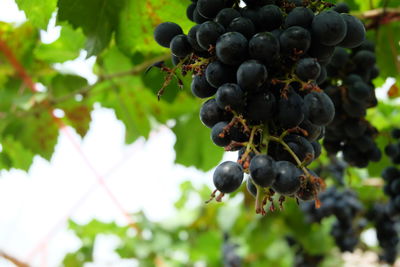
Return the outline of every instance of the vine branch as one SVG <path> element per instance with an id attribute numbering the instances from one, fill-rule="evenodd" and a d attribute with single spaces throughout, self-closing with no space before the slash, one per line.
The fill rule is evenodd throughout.
<path id="1" fill-rule="evenodd" d="M 20 267 L 29 267 L 29 265 L 8 254 L 3 251 L 0 251 L 0 257 L 1 257 L 7 260 L 15 265 L 15 266 Z"/>

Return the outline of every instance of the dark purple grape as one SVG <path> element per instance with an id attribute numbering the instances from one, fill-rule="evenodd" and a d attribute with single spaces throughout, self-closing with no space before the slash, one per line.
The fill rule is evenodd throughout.
<path id="1" fill-rule="evenodd" d="M 251 38 L 249 42 L 249 51 L 250 57 L 254 59 L 259 60 L 267 64 L 271 64 L 274 59 L 278 57 L 280 48 L 279 41 L 274 35 L 269 32 L 262 32 L 258 33 Z"/>
<path id="2" fill-rule="evenodd" d="M 285 19 L 284 26 L 287 28 L 293 26 L 300 26 L 304 28 L 308 28 L 311 24 L 313 20 L 314 16 L 314 12 L 310 9 L 305 7 L 297 7 L 290 11 L 290 12 L 286 18 Z"/>
<path id="3" fill-rule="evenodd" d="M 219 107 L 215 99 L 208 99 L 202 106 L 200 110 L 200 119 L 203 124 L 208 127 L 211 128 L 216 124 L 221 121 L 228 121 L 231 119 L 232 115 L 228 113 Z"/>
<path id="4" fill-rule="evenodd" d="M 263 64 L 258 61 L 254 60 L 249 60 L 242 63 L 239 67 L 237 71 L 237 82 L 240 87 L 245 91 L 253 91 L 260 87 L 266 81 L 268 77 L 268 73 L 266 68 Z"/>
<path id="5" fill-rule="evenodd" d="M 301 183 L 300 182 L 300 178 L 303 174 L 301 170 L 296 167 L 295 165 L 290 162 L 286 161 L 276 161 L 277 174 L 278 173 L 274 182 L 272 185 L 272 189 L 278 193 L 284 195 L 291 195 L 297 192 L 300 188 Z"/>
<path id="6" fill-rule="evenodd" d="M 338 45 L 345 37 L 347 32 L 347 28 L 346 23 L 340 14 L 335 11 L 331 10 L 326 10 L 328 11 L 323 11 L 314 17 L 312 24 L 312 29 L 313 37 L 322 44 L 330 46 Z"/>
<path id="7" fill-rule="evenodd" d="M 253 23 L 250 19 L 243 17 L 239 17 L 232 20 L 227 29 L 227 31 L 232 32 L 238 32 L 245 36 L 248 40 L 249 39 L 253 36 L 255 32 L 255 28 Z"/>
<path id="8" fill-rule="evenodd" d="M 297 126 L 303 121 L 304 117 L 303 108 L 304 104 L 303 100 L 294 90 L 290 89 L 287 94 L 287 98 L 283 97 L 279 100 L 278 107 L 278 114 L 277 118 L 280 126 L 286 129 L 293 128 Z"/>
<path id="9" fill-rule="evenodd" d="M 171 51 L 175 56 L 184 58 L 185 57 L 189 55 L 193 50 L 191 45 L 188 40 L 187 36 L 183 34 L 181 34 L 176 36 L 171 40 L 170 47 Z"/>
<path id="10" fill-rule="evenodd" d="M 237 190 L 240 186 L 243 180 L 244 173 L 242 168 L 237 162 L 227 161 L 220 164 L 216 169 L 213 176 L 213 181 L 215 186 L 220 192 L 225 193 L 231 193 Z"/>
<path id="11" fill-rule="evenodd" d="M 177 24 L 172 22 L 165 22 L 160 24 L 155 28 L 154 33 L 154 38 L 157 43 L 162 46 L 168 48 L 170 47 L 170 43 L 173 38 L 178 35 L 183 34 L 182 28 Z"/>
<path id="12" fill-rule="evenodd" d="M 206 69 L 206 78 L 209 83 L 213 86 L 218 88 L 220 86 L 226 83 L 229 83 L 236 82 L 236 68 L 224 64 L 217 60 L 209 64 Z"/>
<path id="13" fill-rule="evenodd" d="M 240 111 L 243 107 L 244 103 L 244 94 L 242 90 L 237 84 L 231 83 L 226 83 L 219 87 L 216 94 L 216 101 L 219 107 L 223 109 L 224 109 L 228 106 L 234 110 L 236 111 Z"/>
<path id="14" fill-rule="evenodd" d="M 305 96 L 304 101 L 304 106 L 306 111 L 307 117 L 310 121 L 312 123 L 319 126 L 323 126 L 329 124 L 333 120 L 335 113 L 335 107 L 328 95 L 323 92 L 311 92 Z"/>
<path id="15" fill-rule="evenodd" d="M 302 80 L 304 81 L 315 80 L 319 77 L 321 71 L 321 67 L 317 60 L 313 58 L 301 58 L 297 63 L 295 71 L 296 75 Z"/>
<path id="16" fill-rule="evenodd" d="M 220 24 L 226 28 L 228 27 L 232 20 L 241 16 L 239 12 L 235 9 L 231 8 L 223 8 L 217 15 L 215 21 Z"/>
<path id="17" fill-rule="evenodd" d="M 196 33 L 196 39 L 199 46 L 205 50 L 207 50 L 211 48 L 209 47 L 214 47 L 216 43 L 218 38 L 223 34 L 225 30 L 224 30 L 223 26 L 215 22 L 211 21 L 206 21 L 199 27 Z"/>
<path id="18" fill-rule="evenodd" d="M 254 182 L 258 185 L 263 187 L 267 187 L 271 186 L 275 179 L 277 175 L 277 170 L 274 159 L 267 155 L 256 155 L 250 162 L 250 174 Z"/>
<path id="19" fill-rule="evenodd" d="M 259 24 L 259 31 L 271 31 L 280 27 L 282 24 L 284 20 L 282 12 L 278 6 L 274 5 L 265 5 L 258 10 Z"/>
<path id="20" fill-rule="evenodd" d="M 217 89 L 209 84 L 206 79 L 205 75 L 196 75 L 193 79 L 191 85 L 191 90 L 194 96 L 201 98 L 205 98 L 213 96 L 216 93 Z"/>
<path id="21" fill-rule="evenodd" d="M 211 136 L 212 141 L 218 146 L 224 147 L 228 145 L 231 141 L 229 134 L 225 130 L 225 129 L 228 125 L 228 123 L 226 122 L 219 122 L 212 127 Z"/>
<path id="22" fill-rule="evenodd" d="M 347 26 L 347 32 L 345 37 L 338 45 L 343 47 L 350 48 L 354 48 L 360 45 L 365 39 L 366 31 L 364 26 L 362 22 L 357 18 L 351 15 L 347 14 L 341 14 L 341 15 L 345 22 Z"/>
<path id="23" fill-rule="evenodd" d="M 246 59 L 247 55 L 248 46 L 248 42 L 246 38 L 242 34 L 235 32 L 229 32 L 220 36 L 216 44 L 216 54 L 218 59 L 225 64 L 230 65 L 238 65 Z"/>
<path id="24" fill-rule="evenodd" d="M 280 47 L 282 52 L 291 55 L 298 55 L 305 54 L 308 50 L 310 46 L 311 42 L 311 36 L 309 31 L 299 26 L 293 26 L 286 29 L 280 36 Z"/>
<path id="25" fill-rule="evenodd" d="M 197 3 L 197 7 L 198 11 L 203 17 L 211 19 L 215 18 L 219 11 L 223 9 L 225 6 L 224 0 L 198 0 Z"/>

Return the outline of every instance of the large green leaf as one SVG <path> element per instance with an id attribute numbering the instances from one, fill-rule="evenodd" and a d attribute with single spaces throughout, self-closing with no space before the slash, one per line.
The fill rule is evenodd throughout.
<path id="1" fill-rule="evenodd" d="M 177 138 L 174 148 L 176 152 L 176 157 L 175 162 L 186 166 L 194 166 L 202 170 L 207 171 L 216 166 L 216 163 L 221 160 L 224 150 L 221 148 L 213 144 L 210 138 L 210 129 L 201 124 L 198 114 L 198 109 L 197 112 L 185 116 L 177 120 L 176 126 L 172 129 Z"/>
<path id="2" fill-rule="evenodd" d="M 110 42 L 113 32 L 117 29 L 119 18 L 119 13 L 125 4 L 125 0 L 88 0 L 84 1 L 76 0 L 58 0 L 58 19 L 61 21 L 67 21 L 76 28 L 81 27 L 87 37 L 86 48 L 88 52 L 88 56 L 96 55 L 102 51 Z"/>
<path id="3" fill-rule="evenodd" d="M 143 0 L 139 1 L 135 0 L 128 0 L 119 17 L 120 22 L 116 34 L 116 38 L 117 44 L 124 53 L 128 54 L 132 54 L 137 51 L 149 53 L 149 52 L 166 51 L 166 49 L 159 46 L 153 39 L 153 32 L 155 27 L 162 22 L 172 21 L 180 25 L 184 30 L 188 30 L 189 26 L 193 24 L 186 17 L 186 7 L 188 6 L 189 2 L 185 0 L 179 0 L 171 2 L 164 0 Z"/>
<path id="4" fill-rule="evenodd" d="M 388 77 L 395 77 L 399 83 L 400 77 L 400 44 L 399 46 L 400 39 L 400 35 L 398 34 L 400 31 L 400 22 L 395 22 L 390 24 L 382 26 L 379 29 L 375 34 L 377 47 L 376 48 L 376 53 L 377 63 L 380 70 L 380 74 L 384 79 Z"/>
<path id="5" fill-rule="evenodd" d="M 35 26 L 42 29 L 46 29 L 53 12 L 55 12 L 56 6 L 56 0 L 16 0 L 17 5 L 18 3 L 19 8 L 23 10 L 31 23 Z"/>

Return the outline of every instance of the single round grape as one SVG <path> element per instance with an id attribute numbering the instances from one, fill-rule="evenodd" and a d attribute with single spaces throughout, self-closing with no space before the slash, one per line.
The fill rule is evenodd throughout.
<path id="1" fill-rule="evenodd" d="M 274 159 L 267 155 L 256 155 L 250 162 L 250 173 L 253 180 L 256 184 L 263 187 L 267 187 L 271 186 L 275 179 L 277 175 L 277 170 Z"/>
<path id="2" fill-rule="evenodd" d="M 276 161 L 277 174 L 276 179 L 272 185 L 272 189 L 278 193 L 284 195 L 291 195 L 297 192 L 300 188 L 301 183 L 300 182 L 300 178 L 303 174 L 293 163 L 286 161 Z"/>
<path id="3" fill-rule="evenodd" d="M 331 65 L 338 69 L 344 68 L 349 59 L 349 54 L 346 50 L 346 49 L 340 47 L 336 47 L 330 61 L 330 65 Z"/>
<path id="4" fill-rule="evenodd" d="M 215 46 L 216 43 L 218 38 L 223 34 L 225 30 L 224 30 L 223 26 L 213 21 L 206 21 L 200 26 L 196 33 L 196 39 L 199 46 L 205 50 L 208 50 L 211 46 Z"/>
<path id="5" fill-rule="evenodd" d="M 219 107 L 223 109 L 224 109 L 228 106 L 234 110 L 236 111 L 240 111 L 243 107 L 244 101 L 244 94 L 242 90 L 237 84 L 231 83 L 226 83 L 219 87 L 216 94 L 216 101 Z"/>
<path id="6" fill-rule="evenodd" d="M 366 69 L 372 69 L 376 62 L 376 57 L 374 53 L 370 51 L 364 50 L 360 50 L 362 51 L 358 51 L 353 58 L 354 63 L 360 68 L 365 70 Z"/>
<path id="7" fill-rule="evenodd" d="M 193 12 L 193 19 L 195 23 L 200 24 L 205 22 L 209 20 L 208 19 L 201 15 L 198 10 L 197 5 Z"/>
<path id="8" fill-rule="evenodd" d="M 177 24 L 172 22 L 165 22 L 160 24 L 155 28 L 154 33 L 154 38 L 157 43 L 162 46 L 168 48 L 170 47 L 170 43 L 173 38 L 178 35 L 183 34 L 182 28 Z"/>
<path id="9" fill-rule="evenodd" d="M 335 11 L 339 13 L 348 13 L 350 12 L 350 8 L 349 7 L 346 3 L 342 2 L 337 4 L 336 4 L 334 8 L 332 9 Z"/>
<path id="10" fill-rule="evenodd" d="M 287 54 L 294 55 L 298 55 L 305 54 L 308 50 L 310 46 L 311 42 L 311 36 L 309 31 L 299 26 L 293 26 L 288 28 L 281 34 L 279 38 L 281 51 Z"/>
<path id="11" fill-rule="evenodd" d="M 188 38 L 188 40 L 194 50 L 200 51 L 204 51 L 204 49 L 198 44 L 196 35 L 197 33 L 197 32 L 201 26 L 201 24 L 196 24 L 196 25 L 192 27 L 189 31 L 187 36 Z"/>
<path id="12" fill-rule="evenodd" d="M 287 129 L 293 128 L 299 125 L 303 121 L 304 117 L 303 109 L 304 105 L 303 98 L 296 93 L 293 89 L 290 89 L 287 94 L 287 98 L 284 97 L 279 100 L 278 109 L 278 114 L 277 118 L 280 126 Z"/>
<path id="13" fill-rule="evenodd" d="M 231 119 L 232 115 L 219 107 L 215 99 L 208 99 L 202 106 L 200 110 L 200 119 L 203 124 L 208 127 L 211 128 L 216 124 L 221 121 L 228 121 Z"/>
<path id="14" fill-rule="evenodd" d="M 254 59 L 259 60 L 268 64 L 272 63 L 272 60 L 278 56 L 279 54 L 280 47 L 278 39 L 270 32 L 260 32 L 255 35 L 250 39 L 249 44 L 249 51 L 250 57 Z"/>
<path id="15" fill-rule="evenodd" d="M 284 20 L 282 12 L 278 6 L 274 5 L 265 5 L 259 9 L 257 14 L 259 18 L 259 31 L 271 31 L 280 27 L 282 24 Z"/>
<path id="16" fill-rule="evenodd" d="M 296 74 L 301 80 L 305 81 L 312 80 L 316 80 L 319 76 L 321 71 L 321 67 L 317 60 L 313 58 L 301 58 L 297 63 L 295 71 Z"/>
<path id="17" fill-rule="evenodd" d="M 233 19 L 237 18 L 241 16 L 239 12 L 235 9 L 231 8 L 224 8 L 218 13 L 215 19 L 216 22 L 220 24 L 224 27 L 227 28 Z"/>
<path id="18" fill-rule="evenodd" d="M 258 122 L 266 122 L 272 119 L 275 115 L 277 103 L 275 96 L 271 93 L 257 92 L 259 93 L 249 95 L 247 99 L 246 112 L 246 118 L 251 121 Z"/>
<path id="19" fill-rule="evenodd" d="M 227 29 L 228 32 L 238 32 L 240 33 L 248 39 L 249 39 L 253 36 L 255 32 L 255 28 L 253 22 L 248 18 L 243 17 L 239 17 L 232 20 Z"/>
<path id="20" fill-rule="evenodd" d="M 186 11 L 186 15 L 188 19 L 194 22 L 194 20 L 193 13 L 196 8 L 196 4 L 194 3 L 192 3 L 187 7 Z"/>
<path id="21" fill-rule="evenodd" d="M 313 20 L 314 16 L 314 12 L 310 9 L 305 7 L 296 7 L 291 11 L 285 19 L 284 25 L 286 29 L 287 28 L 293 26 L 300 26 L 304 28 L 308 28 L 311 24 Z"/>
<path id="22" fill-rule="evenodd" d="M 239 67 L 237 71 L 237 82 L 240 87 L 245 91 L 251 91 L 255 90 L 261 86 L 266 81 L 268 77 L 268 73 L 266 68 L 263 64 L 258 61 L 254 60 L 249 60 L 242 63 Z"/>
<path id="23" fill-rule="evenodd" d="M 171 52 L 176 56 L 184 58 L 185 57 L 191 53 L 193 51 L 191 46 L 186 35 L 181 34 L 176 36 L 171 40 L 170 46 Z"/>
<path id="24" fill-rule="evenodd" d="M 320 135 L 322 131 L 323 126 L 318 126 L 314 124 L 311 123 L 308 119 L 304 119 L 300 125 L 299 126 L 299 127 L 307 132 L 307 135 L 304 137 L 311 142 L 317 140 Z"/>
<path id="25" fill-rule="evenodd" d="M 347 14 L 341 14 L 341 15 L 345 22 L 347 26 L 347 32 L 345 37 L 338 45 L 342 47 L 350 48 L 354 48 L 360 45 L 365 39 L 366 31 L 364 26 L 362 22 L 357 18 L 351 15 Z"/>
<path id="26" fill-rule="evenodd" d="M 193 79 L 191 85 L 191 90 L 193 94 L 197 97 L 202 98 L 207 98 L 212 96 L 216 93 L 217 89 L 209 84 L 206 79 L 205 75 L 196 75 Z"/>
<path id="27" fill-rule="evenodd" d="M 230 137 L 228 132 L 224 131 L 225 127 L 229 126 L 227 122 L 219 122 L 212 127 L 211 136 L 212 141 L 218 146 L 224 147 L 228 145 L 231 141 Z"/>
<path id="28" fill-rule="evenodd" d="M 365 83 L 362 81 L 357 81 L 359 82 L 355 82 L 352 86 L 348 87 L 348 96 L 354 101 L 359 102 L 363 102 L 367 100 L 368 100 L 370 94 L 372 89 Z"/>
<path id="29" fill-rule="evenodd" d="M 212 62 L 207 66 L 206 71 L 206 75 L 205 75 L 208 82 L 213 86 L 217 88 L 222 85 L 226 83 L 229 83 L 236 82 L 236 69 L 231 66 L 226 65 L 221 62 L 217 60 Z"/>
<path id="30" fill-rule="evenodd" d="M 215 18 L 215 17 L 221 9 L 223 9 L 225 6 L 224 0 L 198 0 L 197 3 L 197 7 L 198 11 L 203 17 L 211 19 Z"/>
<path id="31" fill-rule="evenodd" d="M 312 123 L 316 125 L 321 126 L 327 125 L 333 120 L 335 113 L 335 107 L 332 101 L 326 93 L 322 92 L 311 92 L 305 96 L 304 101 L 304 106 L 306 110 L 307 117 L 310 121 Z"/>
<path id="32" fill-rule="evenodd" d="M 238 65 L 246 59 L 247 55 L 248 46 L 248 42 L 246 38 L 241 34 L 237 32 L 229 32 L 220 36 L 216 44 L 216 54 L 218 59 L 225 64 L 230 65 Z"/>
<path id="33" fill-rule="evenodd" d="M 313 38 L 315 37 L 320 43 L 325 45 L 332 46 L 337 45 L 345 38 L 347 31 L 347 27 L 346 23 L 340 14 L 335 11 L 331 10 L 326 10 L 328 11 L 323 11 L 314 17 L 312 24 L 312 30 Z"/>
<path id="34" fill-rule="evenodd" d="M 238 163 L 230 161 L 226 161 L 217 166 L 213 175 L 213 181 L 215 186 L 220 192 L 225 193 L 231 193 L 237 190 L 240 186 L 243 180 L 244 173 L 242 167 Z"/>

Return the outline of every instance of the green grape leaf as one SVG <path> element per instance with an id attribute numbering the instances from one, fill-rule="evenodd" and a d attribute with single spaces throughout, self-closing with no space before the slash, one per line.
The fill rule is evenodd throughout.
<path id="1" fill-rule="evenodd" d="M 11 136 L 16 141 L 20 142 L 24 148 L 30 150 L 32 153 L 37 154 L 48 160 L 50 159 L 54 151 L 54 148 L 57 141 L 58 133 L 58 128 L 50 113 L 46 111 L 38 112 L 30 116 L 16 119 L 10 122 L 4 129 L 2 134 L 4 138 Z"/>
<path id="2" fill-rule="evenodd" d="M 53 12 L 55 12 L 56 6 L 56 0 L 15 0 L 19 8 L 24 11 L 26 16 L 33 25 L 41 29 L 46 29 Z"/>
<path id="3" fill-rule="evenodd" d="M 67 21 L 75 28 L 81 27 L 87 38 L 86 45 L 86 49 L 88 52 L 88 57 L 90 56 L 99 54 L 110 42 L 113 33 L 118 26 L 119 14 L 125 4 L 125 0 L 117 0 L 113 1 L 103 0 L 89 0 L 85 1 L 75 0 L 58 0 L 58 19 L 61 21 Z"/>
<path id="4" fill-rule="evenodd" d="M 376 52 L 377 64 L 380 70 L 380 76 L 385 79 L 388 77 L 392 77 L 396 78 L 398 85 L 400 81 L 400 42 L 400 37 L 398 33 L 400 32 L 400 22 L 394 22 L 389 24 L 381 26 L 375 36 L 376 42 Z"/>
<path id="5" fill-rule="evenodd" d="M 210 138 L 210 129 L 204 126 L 200 121 L 197 110 L 196 112 L 183 117 L 177 120 L 175 127 L 172 129 L 177 138 L 174 148 L 176 152 L 176 157 L 175 162 L 186 166 L 194 166 L 199 169 L 207 171 L 213 168 L 222 158 L 224 150 L 221 148 L 214 145 Z"/>
<path id="6" fill-rule="evenodd" d="M 60 33 L 60 37 L 54 42 L 49 44 L 45 44 L 41 43 L 35 50 L 35 56 L 39 59 L 45 61 L 49 63 L 53 63 L 64 62 L 68 60 L 73 60 L 79 56 L 80 49 L 82 49 L 85 41 L 85 37 L 80 29 L 76 30 L 72 29 L 68 24 L 63 25 Z"/>
<path id="7" fill-rule="evenodd" d="M 17 141 L 11 136 L 7 136 L 1 140 L 2 148 L 2 152 L 0 153 L 4 154 L 2 158 L 2 160 L 5 155 L 6 164 L 9 161 L 12 165 L 13 168 L 15 168 L 27 171 L 31 165 L 33 161 L 34 154 L 30 151 L 26 149 L 25 148 L 21 143 Z"/>
<path id="8" fill-rule="evenodd" d="M 186 16 L 186 9 L 189 3 L 185 1 L 174 1 L 173 4 L 169 3 L 164 0 L 148 0 L 144 1 L 128 0 L 119 17 L 120 22 L 116 34 L 116 38 L 117 44 L 124 53 L 131 55 L 138 51 L 147 53 L 152 52 L 167 51 L 166 49 L 159 46 L 153 39 L 153 32 L 155 27 L 162 22 L 172 21 L 180 25 L 183 29 L 185 33 L 193 23 L 188 20 Z"/>

